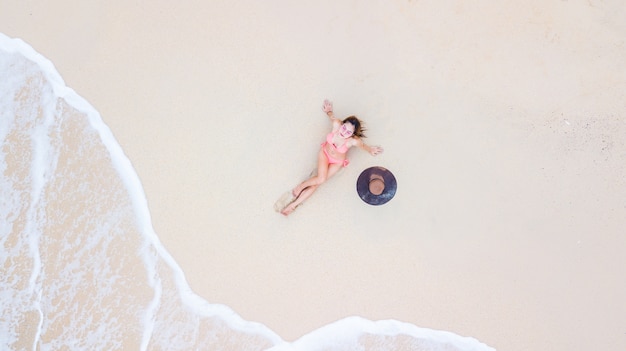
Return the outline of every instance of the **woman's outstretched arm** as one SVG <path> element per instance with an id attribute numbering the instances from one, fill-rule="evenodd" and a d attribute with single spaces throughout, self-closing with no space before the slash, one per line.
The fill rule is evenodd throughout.
<path id="1" fill-rule="evenodd" d="M 341 121 L 335 117 L 333 112 L 333 108 L 332 101 L 331 103 L 328 99 L 324 100 L 322 108 L 331 121 L 331 122 L 336 123 L 336 122 L 341 123 Z"/>
<path id="2" fill-rule="evenodd" d="M 373 156 L 375 156 L 383 152 L 384 151 L 382 147 L 376 146 L 370 146 L 366 144 L 359 138 L 358 140 L 357 138 L 357 146 L 359 146 L 359 147 Z"/>

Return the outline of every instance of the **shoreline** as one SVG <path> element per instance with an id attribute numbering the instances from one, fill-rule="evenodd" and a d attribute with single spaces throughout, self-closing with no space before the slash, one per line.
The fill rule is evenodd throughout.
<path id="1" fill-rule="evenodd" d="M 535 22 L 524 23 L 525 11 L 505 26 L 498 17 L 477 25 L 492 14 L 513 13 L 516 6 L 502 4 L 481 15 L 478 8 L 441 13 L 446 5 L 411 4 L 350 8 L 349 4 L 326 4 L 345 18 L 342 22 L 320 5 L 299 9 L 197 3 L 173 9 L 154 7 L 147 9 L 114 2 L 99 20 L 84 21 L 101 4 L 83 8 L 60 22 L 63 5 L 15 4 L 2 17 L 1 33 L 20 37 L 53 62 L 69 86 L 95 106 L 130 159 L 144 187 L 153 224 L 160 240 L 184 271 L 192 290 L 210 302 L 227 305 L 246 320 L 263 323 L 288 342 L 344 317 L 359 316 L 374 320 L 393 319 L 471 337 L 498 349 L 517 350 L 533 348 L 567 349 L 571 345 L 597 347 L 593 339 L 574 342 L 582 327 L 605 338 L 605 349 L 626 344 L 620 332 L 623 322 L 618 308 L 626 287 L 613 278 L 624 273 L 624 240 L 619 232 L 624 210 L 623 123 L 623 72 L 625 53 L 610 34 L 620 28 L 598 20 L 597 11 L 610 12 L 613 2 L 589 11 L 578 4 L 536 2 Z M 272 210 L 273 201 L 308 172 L 319 140 L 327 127 L 319 107 L 326 96 L 334 101 L 338 115 L 358 114 L 370 129 L 368 141 L 384 146 L 386 153 L 377 158 L 351 152 L 351 164 L 286 220 Z M 398 179 L 398 195 L 379 209 L 367 206 L 355 195 L 354 182 L 362 169 L 375 165 L 388 167 Z M 296 27 L 296 21 L 319 23 L 319 30 Z M 486 35 L 491 26 L 500 26 L 500 31 L 476 40 L 476 34 Z M 376 50 L 370 54 L 361 45 L 367 38 Z M 602 57 L 582 65 L 595 49 Z M 583 22 L 590 31 L 567 30 Z M 507 42 L 524 43 L 523 47 L 497 46 Z M 203 41 L 194 40 L 190 35 L 200 33 Z M 222 20 L 209 15 L 221 10 Z M 329 58 L 324 49 L 340 54 Z M 597 309 L 585 302 L 600 301 Z M 381 52 L 396 54 L 383 59 Z"/>

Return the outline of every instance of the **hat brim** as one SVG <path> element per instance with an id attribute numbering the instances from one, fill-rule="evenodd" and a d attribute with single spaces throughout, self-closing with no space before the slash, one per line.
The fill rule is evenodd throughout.
<path id="1" fill-rule="evenodd" d="M 385 168 L 376 166 L 365 169 L 359 176 L 357 180 L 356 189 L 359 196 L 363 201 L 371 205 L 375 205 L 375 206 L 384 204 L 391 200 L 395 195 L 397 188 L 397 182 L 393 174 Z M 369 183 L 373 175 L 377 175 L 382 177 L 385 183 L 385 187 L 382 193 L 378 195 L 371 193 L 369 189 Z"/>

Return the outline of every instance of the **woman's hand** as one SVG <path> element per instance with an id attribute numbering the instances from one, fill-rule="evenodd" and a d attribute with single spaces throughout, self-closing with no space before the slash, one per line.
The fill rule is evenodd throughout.
<path id="1" fill-rule="evenodd" d="M 383 152 L 384 151 L 383 148 L 382 148 L 378 146 L 371 146 L 369 151 L 372 156 L 375 156 Z"/>
<path id="2" fill-rule="evenodd" d="M 324 100 L 322 108 L 323 110 L 326 114 L 331 113 L 333 112 L 333 108 L 332 101 L 331 103 L 328 99 Z"/>

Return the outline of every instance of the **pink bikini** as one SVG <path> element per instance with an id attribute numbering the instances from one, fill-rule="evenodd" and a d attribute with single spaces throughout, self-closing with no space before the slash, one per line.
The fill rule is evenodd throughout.
<path id="1" fill-rule="evenodd" d="M 344 154 L 348 151 L 349 147 L 348 147 L 346 142 L 338 148 L 332 141 L 334 135 L 333 131 L 327 134 L 326 141 L 321 144 L 323 152 L 325 154 L 329 164 L 337 164 L 342 163 L 345 168 L 349 163 L 349 159 L 340 160 L 342 159 L 337 159 L 331 156 L 326 150 L 325 145 L 330 145 L 338 152 Z"/>

